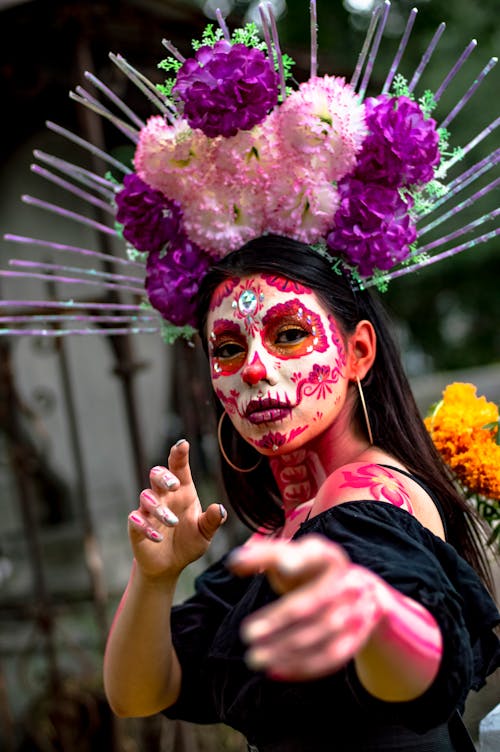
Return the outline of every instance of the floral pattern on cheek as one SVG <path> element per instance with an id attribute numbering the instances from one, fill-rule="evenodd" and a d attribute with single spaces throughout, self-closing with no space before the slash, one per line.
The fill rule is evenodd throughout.
<path id="1" fill-rule="evenodd" d="M 310 332 L 310 337 L 306 338 L 294 347 L 289 347 L 289 353 L 282 348 L 279 357 L 283 359 L 297 358 L 315 351 L 324 352 L 328 349 L 329 345 L 323 324 L 319 315 L 305 307 L 300 299 L 296 298 L 285 303 L 279 303 L 271 307 L 262 318 L 263 329 L 275 329 L 279 331 L 280 324 L 297 322 L 297 327 L 301 327 Z M 261 335 L 264 341 L 266 332 Z"/>
<path id="2" fill-rule="evenodd" d="M 295 428 L 285 434 L 278 432 L 270 432 L 260 439 L 256 440 L 251 439 L 251 442 L 257 447 L 265 449 L 271 449 L 272 451 L 276 451 L 286 444 L 291 442 L 294 438 L 304 432 L 308 427 L 307 425 Z"/>
<path id="3" fill-rule="evenodd" d="M 413 515 L 413 511 L 409 494 L 402 484 L 391 472 L 380 466 L 375 464 L 369 464 L 358 468 L 355 472 L 347 471 L 343 471 L 343 474 L 345 482 L 338 487 L 343 488 L 367 488 L 372 496 L 377 500 L 388 502 L 407 511 Z"/>
<path id="4" fill-rule="evenodd" d="M 236 390 L 231 390 L 229 395 L 228 395 L 220 389 L 216 387 L 215 391 L 216 395 L 220 401 L 226 411 L 230 415 L 235 415 L 238 411 L 238 406 L 237 399 L 240 393 Z"/>
<path id="5" fill-rule="evenodd" d="M 268 285 L 277 289 L 282 292 L 298 294 L 311 294 L 312 290 L 304 285 L 284 277 L 278 275 L 264 274 L 262 276 Z"/>
<path id="6" fill-rule="evenodd" d="M 321 365 L 315 364 L 307 377 L 298 383 L 297 392 L 297 404 L 301 401 L 303 397 L 310 397 L 315 395 L 317 399 L 324 399 L 333 392 L 332 386 L 338 382 L 341 374 L 338 368 L 332 369 L 327 365 Z"/>
<path id="7" fill-rule="evenodd" d="M 229 278 L 220 283 L 213 293 L 208 311 L 213 311 L 229 296 L 230 296 L 235 287 L 239 284 L 239 278 Z"/>

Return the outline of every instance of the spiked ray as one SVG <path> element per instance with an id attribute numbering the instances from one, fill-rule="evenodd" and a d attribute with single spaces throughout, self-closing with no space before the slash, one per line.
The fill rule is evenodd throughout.
<path id="1" fill-rule="evenodd" d="M 65 209 L 62 207 L 52 203 L 43 201 L 34 197 L 27 195 L 22 196 L 22 201 L 27 204 L 32 205 L 63 217 L 73 220 L 78 223 L 83 224 L 108 235 L 117 237 L 117 231 L 103 224 L 78 213 Z"/>
<path id="2" fill-rule="evenodd" d="M 151 316 L 116 316 L 94 315 L 72 314 L 68 315 L 64 314 L 29 314 L 27 315 L 22 315 L 0 316 L 0 324 L 11 323 L 21 324 L 30 323 L 58 323 L 62 324 L 75 322 L 86 323 L 118 323 L 122 324 L 127 323 L 139 323 L 155 321 L 155 317 Z"/>
<path id="3" fill-rule="evenodd" d="M 457 205 L 452 208 L 447 212 L 441 214 L 431 222 L 423 227 L 419 227 L 419 238 L 450 218 L 458 214 L 465 209 L 471 206 L 491 191 L 499 187 L 500 185 L 500 178 L 497 178 Z"/>
<path id="4" fill-rule="evenodd" d="M 84 168 L 39 150 L 34 150 L 33 154 L 37 160 L 54 168 L 71 178 L 75 181 L 99 193 L 110 202 L 112 201 L 116 190 L 116 184 Z"/>
<path id="5" fill-rule="evenodd" d="M 138 131 L 124 121 L 119 118 L 88 93 L 83 87 L 78 86 L 76 92 L 70 92 L 69 96 L 73 100 L 99 115 L 110 122 L 124 135 L 136 144 L 139 136 Z"/>
<path id="6" fill-rule="evenodd" d="M 283 62 L 276 21 L 272 7 L 269 3 L 267 6 L 267 12 L 270 25 L 274 50 L 278 64 L 280 87 L 281 95 L 283 102 L 286 98 L 286 87 Z"/>
<path id="7" fill-rule="evenodd" d="M 441 123 L 439 127 L 446 128 L 467 103 L 473 95 L 489 73 L 498 62 L 498 58 L 492 57 L 488 63 L 475 80 L 446 118 Z"/>
<path id="8" fill-rule="evenodd" d="M 63 272 L 87 275 L 97 279 L 110 280 L 116 282 L 123 282 L 142 283 L 142 279 L 135 277 L 97 270 L 92 268 L 88 269 L 80 267 L 75 267 L 64 265 L 54 264 L 46 262 L 34 262 L 22 259 L 11 259 L 8 264 L 13 267 L 26 268 L 51 271 L 52 272 Z"/>
<path id="9" fill-rule="evenodd" d="M 216 11 L 216 16 L 219 26 L 223 33 L 224 39 L 229 43 L 231 39 L 231 36 L 220 9 L 218 7 Z"/>
<path id="10" fill-rule="evenodd" d="M 425 51 L 417 68 L 409 84 L 409 91 L 413 92 L 423 73 L 429 62 L 446 27 L 446 23 L 441 23 L 438 27 L 429 45 Z"/>
<path id="11" fill-rule="evenodd" d="M 89 310 L 142 312 L 144 309 L 142 305 L 136 304 L 112 303 L 105 303 L 100 301 L 90 302 L 77 301 L 70 299 L 65 301 L 61 300 L 54 301 L 52 300 L 24 300 L 14 299 L 12 300 L 0 300 L 0 308 L 15 309 L 29 308 L 40 309 L 46 308 L 55 309 L 60 309 Z"/>
<path id="12" fill-rule="evenodd" d="M 172 122 L 177 112 L 175 107 L 171 101 L 161 95 L 158 89 L 144 76 L 136 70 L 120 55 L 110 53 L 109 57 L 114 64 L 137 86 L 151 103 L 166 117 Z"/>
<path id="13" fill-rule="evenodd" d="M 382 37 L 390 11 L 391 4 L 388 0 L 385 1 L 382 7 L 382 13 L 376 34 L 375 34 L 372 47 L 369 54 L 365 71 L 365 72 L 358 92 L 362 99 L 365 95 L 367 90 Z"/>
<path id="14" fill-rule="evenodd" d="M 114 211 L 110 204 L 99 199 L 86 191 L 80 189 L 51 172 L 35 164 L 31 164 L 31 171 L 36 174 L 55 184 L 99 209 L 114 216 Z"/>
<path id="15" fill-rule="evenodd" d="M 372 14 L 366 36 L 361 50 L 352 76 L 350 82 L 351 86 L 355 89 L 357 87 L 365 61 L 369 51 L 382 9 L 382 6 L 378 5 Z"/>
<path id="16" fill-rule="evenodd" d="M 316 0 L 311 0 L 310 5 L 310 72 L 311 79 L 317 75 L 317 55 L 318 51 L 317 28 L 317 15 Z"/>
<path id="17" fill-rule="evenodd" d="M 500 149 L 497 149 L 492 155 L 484 158 L 463 173 L 450 183 L 446 194 L 439 199 L 424 212 L 418 218 L 419 236 L 427 232 L 426 228 L 431 229 L 430 223 L 421 227 L 421 222 L 427 217 L 455 197 L 462 191 L 497 165 L 500 161 Z M 496 187 L 494 180 L 489 186 L 488 190 L 483 195 Z M 458 213 L 459 209 L 454 212 Z"/>
<path id="18" fill-rule="evenodd" d="M 494 239 L 500 235 L 500 227 L 452 248 L 439 254 L 434 255 L 421 261 L 417 264 L 409 265 L 386 274 L 385 279 L 390 280 L 395 279 L 410 273 L 414 272 L 418 269 L 426 267 L 451 257 L 457 254 L 475 247 L 481 244 Z M 372 286 L 375 282 L 371 282 L 365 286 Z"/>
<path id="19" fill-rule="evenodd" d="M 93 86 L 104 94 L 122 113 L 126 115 L 137 128 L 141 129 L 145 124 L 141 119 L 122 99 L 91 72 L 85 71 L 84 76 Z"/>
<path id="20" fill-rule="evenodd" d="M 129 266 L 139 269 L 144 273 L 144 264 L 125 258 L 108 253 L 104 253 L 89 249 L 28 237 L 11 234 L 7 234 L 3 237 L 6 241 L 26 245 L 30 245 L 42 247 L 55 251 L 67 252 L 71 254 L 78 254 L 84 257 L 91 257 L 109 263 Z"/>
<path id="21" fill-rule="evenodd" d="M 153 327 L 144 327 L 128 325 L 129 326 L 118 328 L 107 328 L 101 329 L 97 328 L 75 329 L 59 329 L 55 328 L 27 329 L 0 329 L 0 336 L 21 336 L 44 337 L 56 337 L 93 335 L 106 336 L 112 336 L 136 334 L 158 334 L 161 330 L 159 326 Z"/>
<path id="22" fill-rule="evenodd" d="M 94 279 L 89 280 L 76 277 L 68 277 L 60 275 L 46 274 L 32 272 L 22 271 L 0 270 L 0 277 L 24 279 L 36 279 L 67 284 L 86 285 L 100 287 L 105 289 L 120 290 L 124 292 L 130 292 L 142 296 L 144 293 L 144 289 L 121 284 Z"/>
<path id="23" fill-rule="evenodd" d="M 416 255 L 429 252 L 453 240 L 462 235 L 472 231 L 486 222 L 496 219 L 500 214 L 500 209 L 495 209 L 470 222 L 462 227 L 425 245 L 419 247 L 415 254 Z"/>
<path id="24" fill-rule="evenodd" d="M 80 137 L 68 130 L 50 121 L 49 120 L 46 124 L 49 129 L 80 146 L 95 156 L 99 157 L 101 159 L 106 163 L 114 167 L 124 174 L 128 174 L 132 172 L 125 164 L 115 159 L 108 154 L 91 143 Z"/>
<path id="25" fill-rule="evenodd" d="M 457 74 L 477 46 L 477 42 L 474 38 L 465 49 L 461 56 L 458 59 L 434 94 L 435 101 L 438 102 L 449 84 Z"/>
<path id="26" fill-rule="evenodd" d="M 413 8 L 410 13 L 408 19 L 407 24 L 394 59 L 391 65 L 382 89 L 382 94 L 387 94 L 390 90 L 394 77 L 398 70 L 402 57 L 407 46 L 416 17 L 418 12 L 418 8 Z"/>

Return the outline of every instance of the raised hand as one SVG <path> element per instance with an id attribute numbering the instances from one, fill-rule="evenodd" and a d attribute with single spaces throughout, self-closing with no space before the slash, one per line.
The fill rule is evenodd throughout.
<path id="1" fill-rule="evenodd" d="M 230 566 L 234 572 L 244 576 L 264 570 L 272 586 L 282 597 L 248 617 L 242 624 L 242 637 L 248 644 L 247 663 L 254 669 L 263 670 L 272 678 L 291 681 L 314 679 L 333 673 L 354 657 L 363 685 L 376 696 L 388 700 L 407 700 L 419 695 L 433 681 L 440 663 L 442 647 L 441 635 L 434 619 L 421 605 L 403 596 L 376 575 L 363 567 L 353 564 L 338 545 L 320 536 L 309 535 L 297 542 L 273 541 L 256 541 L 237 550 L 231 555 Z"/>
<path id="2" fill-rule="evenodd" d="M 222 504 L 212 504 L 203 512 L 189 467 L 189 443 L 182 439 L 171 448 L 168 460 L 168 467 L 154 467 L 150 473 L 151 488 L 141 491 L 139 508 L 129 515 L 129 535 L 137 564 L 143 574 L 153 577 L 176 576 L 190 563 L 204 554 L 214 534 L 226 517 L 226 512 Z"/>

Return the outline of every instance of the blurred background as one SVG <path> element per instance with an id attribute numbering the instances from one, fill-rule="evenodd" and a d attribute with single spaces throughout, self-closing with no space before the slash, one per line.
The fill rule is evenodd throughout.
<path id="1" fill-rule="evenodd" d="M 171 443 L 184 436 L 192 443 L 192 463 L 201 498 L 207 502 L 223 499 L 206 365 L 200 350 L 181 343 L 167 348 L 156 334 L 134 336 L 94 336 L 56 340 L 40 337 L 0 337 L 0 749 L 6 751 L 115 752 L 245 750 L 241 737 L 225 727 L 197 728 L 156 717 L 133 721 L 115 720 L 102 695 L 101 676 L 103 647 L 113 614 L 127 580 L 131 561 L 126 531 L 127 513 L 135 507 L 151 466 L 165 462 Z M 150 114 L 146 100 L 129 86 L 109 60 L 108 51 L 123 54 L 133 66 L 159 84 L 162 79 L 156 64 L 166 55 L 160 40 L 167 37 L 185 55 L 219 6 L 230 28 L 258 18 L 256 2 L 237 0 L 117 0 L 94 2 L 0 0 L 0 72 L 1 112 L 0 231 L 95 248 L 92 230 L 20 203 L 22 193 L 59 202 L 61 190 L 29 172 L 34 148 L 82 163 L 81 150 L 46 129 L 45 120 L 52 120 L 121 155 L 127 147 L 92 115 L 69 99 L 67 91 L 84 82 L 83 70 L 93 71 L 145 118 Z M 407 369 L 423 415 L 450 381 L 472 381 L 489 400 L 500 403 L 500 249 L 498 240 L 393 283 L 383 298 L 394 320 Z M 395 0 L 371 82 L 373 93 L 379 92 L 412 6 L 420 10 L 401 71 L 411 76 L 440 21 L 448 25 L 425 76 L 425 88 L 435 89 L 472 37 L 479 39 L 479 47 L 444 96 L 438 112 L 447 113 L 499 48 L 498 1 L 434 0 L 411 2 Z M 351 77 L 376 0 L 318 0 L 319 36 L 319 72 Z M 273 0 L 283 50 L 295 60 L 294 76 L 298 82 L 308 77 L 309 47 L 307 0 Z M 491 73 L 452 126 L 453 146 L 463 145 L 498 115 L 498 72 Z M 1 298 L 41 300 L 58 292 L 43 281 L 2 279 Z M 500 682 L 494 680 L 468 703 L 466 720 L 475 737 L 480 718 L 500 701 Z M 240 525 L 231 516 L 205 558 L 210 561 L 245 537 Z M 3 269 L 11 256 L 52 260 L 50 251 L 1 242 L 0 263 Z M 495 136 L 490 136 L 464 162 L 464 170 L 492 151 Z M 178 598 L 190 592 L 194 576 L 206 565 L 206 559 L 191 568 L 182 581 Z M 485 211 L 498 207 L 498 190 L 491 192 Z M 63 205 L 82 211 L 77 198 L 62 197 Z"/>

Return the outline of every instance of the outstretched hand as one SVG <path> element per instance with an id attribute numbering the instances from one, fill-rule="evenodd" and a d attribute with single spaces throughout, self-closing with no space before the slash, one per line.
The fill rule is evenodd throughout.
<path id="1" fill-rule="evenodd" d="M 231 555 L 229 565 L 233 572 L 243 576 L 265 571 L 272 588 L 283 597 L 248 617 L 242 624 L 242 636 L 249 646 L 246 658 L 248 665 L 257 670 L 263 670 L 272 678 L 290 681 L 298 681 L 322 677 L 336 671 L 357 654 L 366 643 L 384 614 L 384 604 L 390 596 L 386 583 L 369 571 L 351 563 L 341 547 L 332 542 L 312 534 L 297 542 L 273 541 L 256 541 L 238 549 Z"/>
<path id="2" fill-rule="evenodd" d="M 191 474 L 189 463 L 189 443 L 183 439 L 172 447 L 168 459 L 168 467 L 156 466 L 150 472 L 151 487 L 142 491 L 138 509 L 129 514 L 129 535 L 137 565 L 147 577 L 175 577 L 190 563 L 204 555 L 213 536 L 226 517 L 226 512 L 222 504 L 212 504 L 203 512 Z"/>

